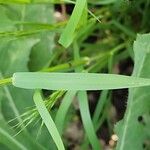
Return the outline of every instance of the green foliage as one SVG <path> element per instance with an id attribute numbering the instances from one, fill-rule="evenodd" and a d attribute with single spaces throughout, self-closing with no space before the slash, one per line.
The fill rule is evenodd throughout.
<path id="1" fill-rule="evenodd" d="M 14 73 L 13 77 L 12 78 L 12 84 L 17 87 L 21 88 L 32 89 L 37 89 L 58 90 L 99 90 L 112 89 L 129 88 L 134 87 L 149 86 L 150 84 L 150 80 L 146 78 L 131 77 L 127 76 L 111 74 L 82 73 L 27 73 L 21 72 L 23 73 Z"/>
<path id="2" fill-rule="evenodd" d="M 90 143 L 91 143 L 92 148 L 96 150 L 97 149 L 101 149 L 101 145 L 99 143 L 97 136 L 95 132 L 90 113 L 88 102 L 87 92 L 85 91 L 79 91 L 77 96 L 78 98 L 79 105 L 80 109 L 81 117 L 83 122 L 84 128 Z M 75 41 L 73 46 L 74 54 L 74 58 L 75 60 L 79 60 L 80 58 L 80 54 L 78 45 L 76 41 Z M 81 72 L 83 70 L 83 66 L 79 67 L 76 67 L 75 72 Z"/>
<path id="3" fill-rule="evenodd" d="M 27 148 L 23 145 L 20 143 L 9 134 L 6 130 L 7 129 L 5 129 L 1 127 L 0 126 L 0 130 L 1 142 L 2 143 L 8 146 L 8 148 L 14 150 L 15 149 L 20 150 L 18 149 L 27 150 Z"/>
<path id="4" fill-rule="evenodd" d="M 77 92 L 75 91 L 68 91 L 63 99 L 63 100 L 57 112 L 55 119 L 55 123 L 57 127 L 60 134 L 64 133 L 63 132 L 64 125 L 65 119 L 66 116 L 69 108 L 71 104 L 73 99 L 75 96 Z"/>
<path id="5" fill-rule="evenodd" d="M 41 96 L 40 91 L 36 91 L 33 98 L 36 106 L 43 121 L 52 137 L 56 144 L 58 149 L 64 150 L 64 146 L 59 134 L 59 133 L 49 113 L 45 106 L 45 105 Z"/>
<path id="6" fill-rule="evenodd" d="M 74 10 L 69 21 L 68 22 L 68 23 L 60 38 L 59 43 L 63 45 L 63 46 L 67 48 L 72 42 L 75 37 L 75 33 L 76 35 L 75 31 L 77 28 L 77 27 L 81 21 L 82 19 L 82 24 L 86 25 L 87 24 L 83 23 L 87 16 L 86 13 L 84 13 L 82 12 L 88 12 L 83 10 L 88 8 L 86 7 L 87 5 L 86 0 L 81 0 L 83 1 L 77 0 L 76 3 Z M 85 15 L 83 17 L 83 13 Z"/>
<path id="7" fill-rule="evenodd" d="M 32 99 L 33 91 L 29 91 L 23 90 L 9 86 L 4 86 L 6 87 L 0 89 L 0 100 L 1 106 L 0 111 L 2 115 L 1 120 L 5 125 L 3 131 L 11 126 L 11 128 L 16 124 L 22 124 L 16 131 L 8 131 L 6 134 L 5 132 L 6 138 L 13 139 L 15 143 L 19 146 L 19 144 L 17 144 L 18 140 L 22 143 L 20 145 L 26 146 L 26 149 L 30 149 L 31 147 L 34 149 L 45 149 L 39 143 L 34 140 L 36 139 L 32 139 L 32 135 L 29 135 L 29 132 L 25 130 L 18 136 L 17 135 L 15 139 L 13 136 L 18 133 L 19 130 L 22 130 L 26 127 L 22 123 L 23 121 L 20 116 L 24 111 L 25 107 L 31 107 L 33 104 Z M 34 46 L 40 42 L 41 38 L 40 36 L 35 37 L 21 37 L 17 38 L 12 36 L 13 37 L 7 37 L 1 38 L 0 43 L 0 74 L 1 78 L 9 77 L 13 73 L 17 71 L 29 71 L 28 64 L 33 46 Z M 21 22 L 26 20 L 27 11 L 30 17 L 33 12 L 28 11 L 30 10 L 32 6 L 28 6 L 28 8 L 25 7 L 27 6 L 11 5 L 1 5 L 2 19 L 5 23 L 0 24 L 1 31 L 6 32 L 16 31 L 20 31 L 24 29 L 24 26 L 21 24 L 17 26 L 15 26 L 14 22 Z M 17 118 L 15 122 L 11 123 L 10 126 L 6 127 L 8 121 L 12 119 Z M 6 143 L 7 139 L 6 140 L 2 139 L 4 140 L 0 142 L 6 145 L 10 145 Z M 41 8 L 38 5 L 38 10 L 43 10 L 42 5 Z M 35 130 L 31 133 L 33 134 L 37 131 Z M 41 65 L 39 61 L 39 65 Z M 16 138 L 17 141 L 15 141 Z M 24 10 L 27 9 L 29 10 Z M 49 13 L 48 11 L 47 14 Z"/>
<path id="8" fill-rule="evenodd" d="M 150 105 L 149 100 L 149 92 L 150 88 L 149 87 L 146 87 L 142 88 L 130 89 L 129 92 L 127 108 L 126 113 L 124 118 L 121 122 L 120 121 L 116 127 L 116 131 L 117 131 L 119 137 L 119 141 L 117 147 L 118 150 L 127 150 L 125 149 L 131 150 L 134 148 L 138 149 L 136 150 L 140 150 L 143 148 L 144 142 L 148 140 L 149 136 L 149 133 L 145 132 L 146 129 L 150 124 L 146 122 L 146 118 L 150 117 L 149 116 Z M 145 34 L 147 35 L 138 35 L 137 39 L 134 43 L 135 63 L 133 74 L 132 76 L 143 77 L 150 78 L 149 63 L 150 65 L 150 43 L 149 45 L 150 38 L 150 34 Z"/>
<path id="9" fill-rule="evenodd" d="M 0 0 L 0 149 L 4 150 L 29 149 L 33 150 L 56 149 L 69 149 L 70 142 L 67 138 L 66 131 L 71 120 L 78 120 L 80 126 L 84 132 L 81 139 L 78 143 L 79 149 L 89 149 L 91 146 L 93 150 L 106 149 L 101 142 L 102 138 L 99 134 L 99 130 L 103 132 L 102 123 L 107 123 L 110 137 L 115 132 L 119 138 L 116 147 L 117 150 L 136 150 L 149 149 L 150 132 L 149 131 L 150 119 L 149 115 L 150 109 L 149 97 L 150 75 L 149 67 L 150 63 L 150 34 L 142 34 L 149 32 L 150 21 L 149 23 L 150 4 L 150 0 L 133 1 L 125 0 L 78 0 L 74 1 L 70 0 Z M 116 123 L 116 116 L 111 116 L 113 106 L 110 99 L 114 98 L 109 90 L 129 88 L 128 100 L 127 105 L 126 112 L 123 119 L 116 124 L 115 129 L 113 119 Z M 122 75 L 118 75 L 119 64 L 128 58 L 134 59 L 134 69 L 132 76 Z M 100 98 L 94 97 L 97 100 L 96 107 L 91 109 L 91 105 L 89 106 L 90 93 L 94 93 L 93 90 L 103 90 L 102 92 L 96 91 L 100 94 Z M 62 7 L 62 12 L 59 19 L 54 9 L 55 3 Z M 71 16 L 66 9 L 70 8 L 70 4 L 74 6 Z M 137 40 L 133 43 L 137 33 L 142 33 L 137 36 Z M 75 102 L 77 106 L 74 108 Z M 77 113 L 79 109 L 80 115 Z"/>

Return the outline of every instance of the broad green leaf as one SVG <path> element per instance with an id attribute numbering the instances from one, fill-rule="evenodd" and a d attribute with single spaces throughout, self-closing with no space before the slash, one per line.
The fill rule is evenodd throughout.
<path id="1" fill-rule="evenodd" d="M 41 95 L 40 91 L 36 91 L 33 98 L 34 98 L 34 101 L 36 106 L 43 121 L 52 137 L 58 149 L 59 150 L 63 150 L 65 149 L 62 141 L 56 126 L 51 117 L 48 111 L 49 110 L 47 110 Z"/>
<path id="2" fill-rule="evenodd" d="M 127 108 L 124 119 L 117 124 L 116 127 L 116 131 L 118 135 L 119 139 L 116 150 L 132 150 L 134 149 L 139 150 L 143 149 L 144 142 L 146 142 L 146 140 L 150 140 L 148 138 L 148 132 L 145 132 L 146 128 L 150 126 L 150 124 L 147 124 L 145 117 L 146 115 L 149 119 L 150 118 L 148 113 L 150 112 L 150 101 L 149 103 L 150 95 L 150 87 L 144 87 L 142 88 L 130 89 L 128 99 Z M 150 61 L 150 34 L 146 34 L 144 35 L 139 35 L 134 43 L 134 47 L 135 59 L 134 57 L 135 64 L 133 74 L 132 76 L 137 77 L 150 78 L 150 71 L 149 67 Z"/>
<path id="3" fill-rule="evenodd" d="M 49 32 L 45 32 L 48 30 L 55 29 L 55 28 L 56 27 L 48 25 L 54 23 L 53 11 L 53 7 L 49 4 L 45 5 L 43 4 L 39 4 L 41 5 L 21 5 L 20 7 L 17 5 L 11 5 L 5 8 L 6 13 L 7 11 L 7 15 L 11 20 L 13 24 L 17 26 L 16 30 L 11 31 L 11 30 L 6 31 L 1 33 L 2 38 L 3 37 L 11 37 L 11 38 L 15 37 L 19 38 L 23 36 L 29 36 L 29 35 L 37 39 L 39 39 L 39 42 L 33 46 L 30 56 L 29 67 L 31 71 L 36 71 L 48 66 L 49 64 L 49 60 L 52 56 L 53 52 L 52 50 L 54 46 L 54 41 L 53 43 L 54 37 L 54 33 Z M 10 9 L 14 11 L 12 12 L 16 12 L 11 14 Z M 37 26 L 35 28 L 33 24 Z M 10 24 L 5 25 L 8 26 L 8 25 Z"/>
<path id="4" fill-rule="evenodd" d="M 1 55 L 0 56 L 0 67 L 1 77 L 4 77 L 2 78 L 9 76 L 13 73 L 17 71 L 28 71 L 27 66 L 27 62 L 28 62 L 31 49 L 32 46 L 38 42 L 38 40 L 36 39 L 27 39 L 21 38 L 23 39 L 17 39 L 9 41 L 9 39 L 7 40 L 1 40 L 0 51 Z M 20 90 L 13 87 L 4 87 L 5 95 L 6 95 L 2 102 L 6 105 L 2 108 L 4 112 L 7 111 L 6 107 L 10 105 L 11 108 L 13 109 L 7 117 L 13 116 L 11 115 L 14 114 L 15 114 L 15 118 L 19 116 L 19 111 L 22 112 L 24 107 L 29 106 L 32 104 L 29 100 L 31 97 L 31 92 L 28 92 L 24 90 Z M 20 101 L 21 98 L 22 100 L 22 96 L 24 97 L 25 101 Z M 7 58 L 8 61 L 4 60 Z M 25 100 L 29 99 L 28 100 L 28 101 Z"/>
<path id="5" fill-rule="evenodd" d="M 42 32 L 36 36 L 35 37 L 41 40 L 32 48 L 29 65 L 29 67 L 31 71 L 36 71 L 40 70 L 44 67 L 48 67 L 49 65 L 49 59 L 52 57 L 54 44 L 54 33 L 50 32 Z M 31 22 L 36 23 L 34 22 L 39 22 L 45 24 L 50 24 L 54 23 L 53 11 L 53 7 L 51 5 L 47 5 L 41 4 L 39 5 L 32 5 L 26 6 L 26 15 L 24 18 L 25 21 Z M 35 15 L 30 15 L 33 14 Z"/>
<path id="6" fill-rule="evenodd" d="M 28 69 L 27 65 L 29 60 L 29 56 L 31 51 L 31 49 L 39 40 L 36 38 L 28 38 L 30 39 L 22 38 L 19 39 L 15 38 L 10 38 L 12 39 L 7 38 L 3 38 L 0 42 L 0 78 L 3 78 L 8 77 L 13 73 L 17 71 L 28 71 Z M 24 108 L 33 105 L 33 102 L 31 101 L 32 97 L 32 91 L 26 92 L 28 91 L 17 89 L 11 86 L 4 86 L 6 87 L 0 89 L 0 93 L 4 93 L 2 97 L 0 97 L 2 115 L 4 116 L 3 122 L 5 122 L 13 118 L 17 117 L 17 119 L 21 124 L 22 120 L 20 117 L 20 113 L 24 112 Z M 21 8 L 19 9 L 14 4 L 10 14 L 10 6 L 5 7 L 7 6 L 1 6 L 0 13 L 2 9 L 3 10 L 4 10 L 3 20 L 7 21 L 8 20 L 9 22 L 12 21 L 12 25 L 11 23 L 7 25 L 3 28 L 10 31 L 18 29 L 15 27 L 13 27 L 13 21 L 16 20 L 21 20 L 22 17 Z M 38 149 L 44 149 L 32 139 L 26 131 L 25 131 L 19 134 L 23 136 L 21 143 L 26 144 L 24 143 L 28 143 L 28 148 L 31 147 Z M 20 12 L 19 16 L 16 14 Z M 24 128 L 23 125 L 22 128 Z M 14 135 L 16 134 L 15 132 Z"/>
<path id="7" fill-rule="evenodd" d="M 146 86 L 150 86 L 150 79 L 144 78 L 126 76 L 122 75 L 111 74 L 107 74 L 87 73 L 36 73 L 38 72 L 32 73 L 25 72 L 21 72 L 19 73 L 14 73 L 13 76 L 12 81 L 14 86 L 21 88 L 32 89 L 41 89 L 60 90 L 97 90 L 114 89 L 129 88 Z"/>
<path id="8" fill-rule="evenodd" d="M 1 52 L 0 59 L 0 72 L 1 78 L 3 78 L 9 76 L 14 72 L 19 71 L 28 71 L 27 67 L 27 63 L 28 61 L 31 48 L 38 40 L 36 39 L 27 39 L 21 38 L 23 39 L 15 39 L 10 41 L 9 39 L 7 40 L 1 40 L 0 43 L 0 54 Z M 15 88 L 11 86 L 4 86 L 6 87 L 0 89 L 0 93 L 3 93 L 3 95 L 4 96 L 0 97 L 1 107 L 2 113 L 6 121 L 7 121 L 13 118 L 18 117 L 17 121 L 18 120 L 21 124 L 22 121 L 20 117 L 19 117 L 21 112 L 23 112 L 25 107 L 28 107 L 32 105 L 33 104 L 32 101 L 29 100 L 32 99 L 32 91 L 27 91 Z M 23 132 L 24 138 L 29 144 L 29 145 L 38 149 L 38 146 L 40 149 L 40 146 L 33 142 L 34 140 L 29 137 L 28 134 L 24 133 Z M 7 62 L 6 60 L 7 57 Z M 22 142 L 24 141 L 23 139 Z"/>
<path id="9" fill-rule="evenodd" d="M 3 20 L 0 26 L 4 28 L 0 33 L 0 37 L 4 37 L 2 38 L 8 37 L 12 38 L 15 37 L 20 38 L 23 36 L 31 36 L 39 40 L 40 41 L 36 43 L 32 49 L 30 56 L 29 67 L 31 71 L 36 71 L 48 66 L 49 64 L 49 60 L 52 56 L 53 52 L 52 50 L 54 46 L 54 41 L 53 43 L 54 37 L 54 33 L 49 32 L 45 32 L 49 30 L 53 30 L 57 27 L 53 26 L 50 27 L 50 24 L 54 23 L 53 10 L 53 6 L 49 5 L 39 4 L 41 5 L 20 5 L 22 6 L 14 5 L 10 5 L 6 7 L 2 6 L 0 7 L 2 7 L 1 12 L 2 10 L 2 20 Z M 6 18 L 6 20 L 3 16 L 3 11 Z M 37 26 L 35 28 L 33 24 Z M 6 28 L 8 30 L 3 30 Z M 7 17 L 8 18 L 10 19 L 8 21 Z"/>
<path id="10" fill-rule="evenodd" d="M 6 15 L 7 9 L 5 7 L 1 6 L 0 7 L 0 33 L 6 31 L 15 31 L 16 29 L 16 28 L 13 24 L 11 19 Z"/>
<path id="11" fill-rule="evenodd" d="M 43 38 L 46 38 L 49 41 L 45 44 L 52 46 L 52 43 L 50 42 L 53 38 L 49 32 L 49 39 L 45 37 L 46 33 L 41 33 L 41 35 L 24 37 L 20 36 L 16 37 L 11 36 L 10 38 L 1 38 L 0 45 L 0 70 L 2 73 L 2 77 L 8 77 L 15 71 L 28 71 L 28 64 L 30 59 L 31 51 L 32 51 L 32 57 L 35 53 L 31 50 L 37 48 L 37 52 L 40 54 L 40 59 L 45 61 L 37 61 L 32 59 L 37 65 L 37 67 L 45 65 L 50 57 L 51 50 L 49 46 L 47 49 L 44 47 L 38 50 L 38 46 L 42 41 L 44 44 Z M 37 24 L 36 26 L 37 28 L 44 25 L 52 22 L 53 18 L 52 14 L 53 12 L 52 6 L 46 5 L 40 4 L 42 5 L 16 5 L 2 5 L 0 12 L 4 9 L 4 15 L 3 19 L 6 23 L 6 30 L 1 30 L 4 32 L 8 31 L 13 32 L 22 32 L 25 30 L 29 30 L 33 29 L 33 24 Z M 25 111 L 25 108 L 33 105 L 32 98 L 32 91 L 19 90 L 11 86 L 7 87 L 4 87 L 3 90 L 4 95 L 3 98 L 0 98 L 2 101 L 2 109 L 4 116 L 7 121 L 18 116 Z M 30 144 L 30 147 L 33 147 L 33 149 L 44 149 L 38 144 L 33 142 L 34 140 L 29 135 L 25 135 L 21 142 L 26 142 Z M 45 138 L 49 137 L 48 133 L 43 133 L 41 137 Z M 34 135 L 37 128 L 32 128 L 31 134 Z M 47 147 L 47 141 L 45 140 L 42 144 Z M 19 119 L 20 124 L 23 122 L 19 116 L 16 120 Z M 39 52 L 40 51 L 46 55 L 41 55 Z M 5 61 L 6 57 L 9 60 Z M 35 145 L 35 148 L 32 143 L 32 141 Z M 39 143 L 41 140 L 39 137 Z M 7 22 L 10 22 L 9 25 Z M 23 133 L 24 135 L 24 130 Z"/>

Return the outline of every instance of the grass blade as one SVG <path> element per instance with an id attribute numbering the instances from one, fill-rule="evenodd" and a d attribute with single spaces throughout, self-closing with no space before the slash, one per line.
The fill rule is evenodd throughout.
<path id="1" fill-rule="evenodd" d="M 71 104 L 73 99 L 76 94 L 76 91 L 68 91 L 63 99 L 63 100 L 59 108 L 55 118 L 55 123 L 58 129 L 60 134 L 62 134 L 63 128 L 64 123 L 66 115 Z"/>
<path id="2" fill-rule="evenodd" d="M 101 114 L 102 114 L 103 109 L 106 103 L 107 98 L 108 94 L 108 91 L 106 90 L 104 91 L 102 91 L 101 95 L 96 106 L 96 107 L 93 117 L 93 124 L 96 125 L 99 119 Z"/>
<path id="3" fill-rule="evenodd" d="M 47 109 L 46 108 L 40 92 L 41 91 L 36 91 L 34 95 L 34 101 L 36 106 L 43 121 L 52 137 L 54 141 L 55 142 L 58 149 L 59 150 L 65 150 L 63 143 L 56 127 Z"/>
<path id="4" fill-rule="evenodd" d="M 59 40 L 59 43 L 63 45 L 63 46 L 67 48 L 72 42 L 73 40 L 75 31 L 77 27 L 82 16 L 84 10 L 86 6 L 86 0 L 77 0 L 76 3 L 76 4 L 70 19 L 68 22 L 68 23 L 61 36 Z"/>
<path id="5" fill-rule="evenodd" d="M 94 150 L 99 150 L 100 148 L 100 144 L 96 136 L 93 125 L 91 119 L 89 109 L 88 102 L 88 98 L 86 92 L 79 92 L 78 94 L 79 104 L 81 115 L 83 122 L 84 127 L 86 131 L 86 133 L 92 146 Z"/>
<path id="6" fill-rule="evenodd" d="M 116 0 L 104 0 L 96 1 L 92 2 L 94 1 L 92 0 L 88 2 L 95 5 L 107 5 L 112 4 L 118 1 Z"/>
<path id="7" fill-rule="evenodd" d="M 99 150 L 101 149 L 100 144 L 97 137 L 95 132 L 94 129 L 94 128 L 91 117 L 88 103 L 88 99 L 86 91 L 80 91 L 78 92 L 78 96 L 79 106 L 80 110 L 83 123 L 86 133 L 91 144 L 93 149 L 95 150 L 99 149 Z M 74 59 L 76 60 L 80 59 L 79 47 L 78 46 L 77 42 L 75 42 L 74 45 Z M 83 69 L 83 65 L 82 67 L 78 67 L 74 70 L 77 72 L 81 72 Z"/>
<path id="8" fill-rule="evenodd" d="M 112 89 L 131 88 L 136 87 L 149 86 L 150 84 L 150 79 L 141 78 L 137 77 L 133 77 L 121 75 L 110 74 L 106 74 L 86 73 L 26 73 L 21 72 L 19 73 L 15 73 L 13 76 L 12 81 L 14 86 L 22 88 L 31 89 L 41 89 L 60 90 L 99 90 Z"/>

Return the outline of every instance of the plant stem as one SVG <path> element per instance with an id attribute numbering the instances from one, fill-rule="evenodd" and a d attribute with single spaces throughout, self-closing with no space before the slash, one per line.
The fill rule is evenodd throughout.
<path id="1" fill-rule="evenodd" d="M 75 68 L 76 67 L 89 64 L 90 60 L 90 58 L 86 57 L 85 57 L 81 59 L 76 61 L 70 61 L 70 62 L 55 66 L 54 67 L 46 68 L 40 71 L 45 72 L 51 72 L 66 71 L 71 70 Z"/>
<path id="2" fill-rule="evenodd" d="M 12 83 L 12 78 L 8 78 L 4 79 L 1 79 L 0 82 L 0 86 L 6 85 L 7 84 Z"/>

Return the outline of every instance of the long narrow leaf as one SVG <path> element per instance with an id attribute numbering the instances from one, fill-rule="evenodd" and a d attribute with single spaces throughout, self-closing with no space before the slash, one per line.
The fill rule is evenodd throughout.
<path id="1" fill-rule="evenodd" d="M 78 96 L 80 102 L 79 103 L 81 114 L 82 119 L 83 121 L 84 127 L 88 136 L 89 140 L 90 141 L 92 146 L 94 150 L 96 150 L 100 149 L 100 143 L 99 143 L 95 133 L 93 125 L 91 119 L 89 110 L 88 101 L 87 102 L 88 98 L 86 92 L 80 92 L 79 91 Z"/>
<path id="2" fill-rule="evenodd" d="M 76 4 L 70 19 L 60 38 L 59 43 L 63 45 L 65 47 L 67 47 L 72 43 L 74 36 L 75 31 L 78 25 L 81 18 L 86 5 L 86 0 L 77 0 L 76 3 Z"/>
<path id="3" fill-rule="evenodd" d="M 13 85 L 17 87 L 29 89 L 41 89 L 60 90 L 99 90 L 112 89 L 131 88 L 136 87 L 149 86 L 150 84 L 150 79 L 141 78 L 137 77 L 131 77 L 122 75 L 108 74 L 104 74 L 86 73 L 16 73 L 13 75 L 12 82 L 13 80 Z"/>
<path id="4" fill-rule="evenodd" d="M 36 106 L 38 110 L 40 115 L 41 115 L 42 119 L 46 126 L 54 141 L 55 142 L 58 149 L 59 150 L 63 150 L 65 149 L 63 143 L 56 127 L 47 109 L 46 108 L 40 92 L 38 91 L 36 91 L 34 95 L 34 101 Z"/>
<path id="5" fill-rule="evenodd" d="M 55 118 L 55 123 L 58 129 L 60 134 L 62 134 L 64 124 L 65 118 L 69 108 L 76 93 L 76 91 L 68 91 L 63 99 L 63 100 L 59 108 Z"/>
<path id="6" fill-rule="evenodd" d="M 101 150 L 100 144 L 97 137 L 95 132 L 94 129 L 94 128 L 91 117 L 88 103 L 88 99 L 86 91 L 79 91 L 78 93 L 79 109 L 80 107 L 81 117 L 83 122 L 84 128 L 88 137 L 89 141 L 91 144 L 93 149 L 96 150 L 98 149 Z M 79 47 L 78 46 L 77 42 L 75 42 L 74 45 L 74 59 L 76 60 L 80 59 Z M 81 72 L 83 70 L 83 66 L 79 67 L 78 67 L 74 70 L 77 72 Z"/>

